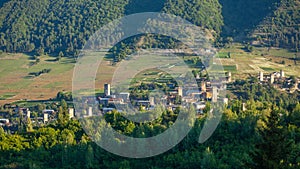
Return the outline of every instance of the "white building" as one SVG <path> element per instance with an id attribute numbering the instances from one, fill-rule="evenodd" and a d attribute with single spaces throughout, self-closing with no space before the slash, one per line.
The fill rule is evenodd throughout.
<path id="1" fill-rule="evenodd" d="M 69 116 L 70 120 L 72 117 L 73 119 L 75 114 L 74 113 L 74 108 L 69 108 Z"/>
<path id="2" fill-rule="evenodd" d="M 217 87 L 214 86 L 213 89 L 212 98 L 212 102 L 216 103 L 218 100 L 218 91 Z"/>
<path id="3" fill-rule="evenodd" d="M 106 96 L 110 96 L 111 94 L 111 89 L 110 84 L 104 84 L 104 93 Z"/>
<path id="4" fill-rule="evenodd" d="M 48 113 L 44 113 L 44 115 L 43 119 L 44 123 L 47 123 L 49 120 L 49 114 Z"/>
<path id="5" fill-rule="evenodd" d="M 92 107 L 89 107 L 88 111 L 88 115 L 89 117 L 93 116 L 93 112 Z"/>
<path id="6" fill-rule="evenodd" d="M 232 80 L 232 73 L 230 72 L 228 72 L 228 82 L 231 82 Z"/>
<path id="7" fill-rule="evenodd" d="M 264 76 L 263 72 L 259 72 L 259 79 L 262 83 L 264 80 Z"/>
<path id="8" fill-rule="evenodd" d="M 124 102 L 128 102 L 129 101 L 130 93 L 126 92 L 123 92 L 119 94 L 119 98 L 123 99 Z"/>
<path id="9" fill-rule="evenodd" d="M 275 80 L 275 75 L 272 73 L 270 76 L 270 83 L 273 84 Z"/>

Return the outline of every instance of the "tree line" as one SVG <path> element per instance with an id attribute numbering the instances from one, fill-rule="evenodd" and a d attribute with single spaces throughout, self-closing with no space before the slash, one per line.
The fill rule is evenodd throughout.
<path id="1" fill-rule="evenodd" d="M 233 83 L 236 89 L 231 96 L 229 104 L 225 106 L 222 119 L 216 130 L 210 139 L 202 144 L 198 143 L 198 138 L 205 121 L 206 115 L 189 124 L 194 127 L 185 138 L 176 146 L 164 154 L 146 159 L 131 159 L 117 156 L 110 153 L 97 146 L 83 130 L 80 122 L 74 119 L 69 120 L 67 109 L 67 104 L 62 101 L 58 109 L 57 121 L 46 126 L 35 128 L 28 127 L 30 122 L 26 123 L 24 129 L 13 135 L 5 132 L 0 127 L 0 168 L 225 168 L 269 168 L 275 169 L 299 167 L 300 139 L 300 112 L 299 93 L 287 94 L 278 92 L 271 86 L 258 85 L 253 79 L 249 79 Z M 156 120 L 143 123 L 136 123 L 124 118 L 120 112 L 113 111 L 103 116 L 108 124 L 91 119 L 86 125 L 100 127 L 96 134 L 100 134 L 109 127 L 124 135 L 141 138 L 154 136 L 163 132 L 171 126 L 178 117 L 178 111 L 165 110 L 157 108 L 155 112 L 160 115 Z M 122 147 L 122 142 L 112 137 L 110 141 Z M 136 151 L 149 151 L 145 146 L 136 147 Z M 111 138 L 110 134 L 105 136 Z"/>

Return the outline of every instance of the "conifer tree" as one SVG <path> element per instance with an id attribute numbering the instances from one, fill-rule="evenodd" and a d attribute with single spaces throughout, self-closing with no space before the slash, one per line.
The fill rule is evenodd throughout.
<path id="1" fill-rule="evenodd" d="M 255 164 L 255 168 L 273 169 L 286 168 L 287 166 L 287 159 L 288 155 L 291 151 L 291 143 L 288 139 L 287 128 L 281 124 L 280 112 L 273 107 L 272 110 L 267 118 L 263 120 L 264 126 L 258 130 L 261 137 L 261 141 L 256 144 L 256 149 L 254 153 L 253 158 Z"/>

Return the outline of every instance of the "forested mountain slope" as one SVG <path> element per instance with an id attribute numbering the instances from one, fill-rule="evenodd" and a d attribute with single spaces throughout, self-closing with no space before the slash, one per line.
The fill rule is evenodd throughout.
<path id="1" fill-rule="evenodd" d="M 2 49 L 12 52 L 30 52 L 34 51 L 39 54 L 48 53 L 57 53 L 61 51 L 71 54 L 77 49 L 81 48 L 85 41 L 102 25 L 114 19 L 121 17 L 124 13 L 125 7 L 128 2 L 123 0 L 103 0 L 99 1 L 89 0 L 41 0 L 37 1 L 33 0 L 24 0 L 20 1 L 16 0 L 12 0 L 3 6 L 0 11 L 1 21 L 0 19 L 1 26 L 0 45 Z"/>
<path id="2" fill-rule="evenodd" d="M 214 30 L 216 32 L 216 36 L 219 34 L 223 25 L 223 21 L 222 12 L 221 6 L 218 0 L 167 0 L 166 4 L 165 5 L 164 12 L 174 14 L 180 16 L 185 19 L 194 23 L 197 25 L 200 25 L 210 30 Z"/>
<path id="3" fill-rule="evenodd" d="M 256 37 L 262 41 L 268 41 L 268 45 L 285 47 L 290 48 L 296 48 L 296 43 L 299 38 L 299 0 L 153 0 L 48 0 L 5 0 L 0 2 L 0 50 L 11 52 L 28 52 L 39 55 L 46 53 L 57 55 L 62 51 L 64 56 L 71 56 L 76 55 L 77 49 L 81 49 L 86 40 L 97 30 L 103 25 L 115 19 L 123 16 L 129 14 L 141 12 L 164 12 L 174 14 L 182 17 L 213 32 L 215 37 L 224 37 L 231 36 L 235 39 L 244 38 L 251 32 L 255 32 Z"/>
<path id="4" fill-rule="evenodd" d="M 166 1 L 167 0 L 129 0 L 129 2 L 127 6 L 126 7 L 125 13 L 128 14 L 138 13 L 143 12 L 160 12 L 163 8 Z"/>
<path id="5" fill-rule="evenodd" d="M 299 32 L 300 32 L 300 0 L 281 0 L 281 3 L 278 5 L 277 9 L 272 12 L 270 16 L 266 17 L 266 19 L 255 29 L 254 34 L 255 39 L 258 43 L 278 47 L 283 47 L 292 49 L 297 52 L 298 52 L 300 46 L 299 42 L 300 36 Z"/>
<path id="6" fill-rule="evenodd" d="M 280 2 L 280 0 L 219 0 L 222 6 L 222 14 L 224 18 L 224 24 L 223 35 L 236 36 L 245 36 L 248 32 L 252 30 L 266 17 L 276 8 L 275 4 Z"/>
<path id="7" fill-rule="evenodd" d="M 201 26 L 211 29 L 217 30 L 218 34 L 222 24 L 221 8 L 217 0 L 203 1 L 205 0 L 197 0 L 191 1 L 183 0 L 169 1 L 165 2 L 163 1 L 155 2 L 148 0 L 139 1 L 135 0 L 103 0 L 99 1 L 91 0 L 41 0 L 37 1 L 33 0 L 11 0 L 5 4 L 0 10 L 0 43 L 1 49 L 10 52 L 33 52 L 39 55 L 44 53 L 57 54 L 61 51 L 66 55 L 73 55 L 77 49 L 81 49 L 86 40 L 98 29 L 103 25 L 115 19 L 131 13 L 155 11 L 163 11 L 181 16 Z"/>

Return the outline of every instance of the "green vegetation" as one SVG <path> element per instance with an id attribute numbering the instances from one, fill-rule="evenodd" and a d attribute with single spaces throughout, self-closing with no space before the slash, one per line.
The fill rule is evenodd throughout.
<path id="1" fill-rule="evenodd" d="M 300 106 L 298 100 L 300 93 L 288 94 L 279 92 L 270 86 L 264 86 L 256 83 L 254 78 L 247 80 L 239 80 L 232 84 L 234 96 L 225 109 L 221 122 L 212 137 L 202 145 L 197 142 L 201 130 L 206 116 L 197 118 L 190 133 L 176 146 L 169 151 L 161 155 L 145 159 L 131 159 L 117 156 L 107 152 L 95 144 L 84 132 L 77 120 L 69 120 L 66 101 L 62 100 L 58 108 L 58 121 L 39 128 L 33 127 L 30 121 L 24 123 L 23 128 L 16 134 L 8 134 L 0 127 L 0 150 L 1 168 L 121 168 L 197 168 L 292 168 L 298 168 L 300 162 L 298 156 L 300 149 L 299 144 L 300 132 L 299 128 Z M 118 132 L 129 136 L 140 137 L 149 137 L 161 133 L 172 125 L 178 114 L 178 110 L 172 111 L 167 110 L 162 112 L 161 116 L 156 120 L 145 123 L 135 123 L 123 117 L 121 113 L 113 111 L 104 115 L 106 122 Z M 97 127 L 103 129 L 108 128 L 94 116 Z M 122 142 L 117 139 L 111 138 L 110 142 L 116 142 L 121 146 Z M 147 151 L 149 147 L 139 147 L 137 151 Z M 89 125 L 94 127 L 93 120 L 89 120 Z M 242 107 L 242 103 L 246 103 L 246 111 Z M 61 92 L 58 97 L 66 97 Z M 39 109 L 43 109 L 44 105 L 38 105 Z M 107 134 L 105 137 L 109 139 Z"/>
<path id="2" fill-rule="evenodd" d="M 278 71 L 283 70 L 289 75 L 299 76 L 300 67 L 295 63 L 294 58 L 296 53 L 290 51 L 286 49 L 273 48 L 269 49 L 266 47 L 256 47 L 251 53 L 245 48 L 248 44 L 233 43 L 230 48 L 224 48 L 220 50 L 218 54 L 224 70 L 229 70 L 227 71 L 233 70 L 234 75 L 238 78 L 246 78 L 249 74 L 257 76 L 259 71 L 265 71 L 270 73 L 275 71 L 280 72 Z M 224 57 L 230 52 L 230 58 Z M 284 64 L 282 64 L 284 60 Z"/>
<path id="3" fill-rule="evenodd" d="M 273 0 L 269 1 L 263 0 L 248 1 L 238 0 L 211 0 L 207 1 L 201 0 L 174 0 L 157 1 L 144 0 L 140 1 L 136 0 L 96 1 L 91 0 L 85 1 L 69 1 L 65 0 L 55 1 L 45 0 L 37 2 L 33 0 L 11 0 L 0 5 L 0 50 L 11 52 L 24 52 L 39 56 L 45 54 L 50 54 L 58 57 L 56 61 L 65 56 L 77 56 L 78 52 L 91 35 L 102 26 L 113 20 L 128 14 L 140 12 L 160 11 L 177 15 L 193 23 L 209 30 L 208 33 L 214 35 L 209 39 L 214 39 L 222 34 L 218 42 L 231 44 L 233 40 L 245 40 L 243 37 L 253 32 L 255 38 L 261 45 L 279 47 L 285 47 L 297 51 L 299 47 L 299 9 L 299 2 L 294 0 Z M 124 55 L 132 53 L 132 45 L 136 47 L 137 43 L 149 46 L 146 42 L 153 41 L 153 37 L 138 36 L 128 41 L 126 45 L 119 49 L 113 50 L 116 60 L 124 58 Z M 163 38 L 150 46 L 169 48 L 173 42 L 169 39 Z M 253 50 L 253 46 L 249 46 L 249 50 Z"/>
<path id="4" fill-rule="evenodd" d="M 230 58 L 231 53 L 229 51 L 228 53 L 224 52 L 219 52 L 217 55 L 218 58 Z"/>
<path id="5" fill-rule="evenodd" d="M 43 69 L 43 70 L 36 72 L 31 72 L 30 71 L 29 76 L 33 76 L 36 77 L 46 73 L 48 73 L 52 70 L 50 69 Z"/>
<path id="6" fill-rule="evenodd" d="M 224 65 L 223 67 L 225 72 L 226 71 L 229 72 L 227 71 L 234 72 L 237 70 L 235 65 Z"/>
<path id="7" fill-rule="evenodd" d="M 299 22 L 300 20 L 300 16 L 299 12 L 300 2 L 296 0 L 282 0 L 276 5 L 277 9 L 273 11 L 269 17 L 268 17 L 255 29 L 254 36 L 260 44 L 272 46 L 277 47 L 284 47 L 292 50 L 298 52 L 300 46 L 299 42 L 300 36 L 299 32 L 300 30 Z"/>
<path id="8" fill-rule="evenodd" d="M 222 14 L 224 18 L 224 26 L 222 34 L 233 37 L 242 37 L 240 36 L 246 37 L 247 33 L 251 32 L 256 26 L 275 9 L 275 3 L 277 3 L 281 0 L 220 0 L 220 2 L 222 6 Z"/>
<path id="9" fill-rule="evenodd" d="M 221 6 L 218 0 L 206 0 L 208 1 L 200 0 L 189 1 L 187 0 L 167 0 L 164 10 L 164 12 L 174 14 L 183 18 L 197 25 L 207 28 L 207 29 L 215 31 L 217 33 L 214 35 L 218 35 L 221 31 L 221 27 L 223 26 L 223 18 L 221 12 Z"/>
<path id="10" fill-rule="evenodd" d="M 276 71 L 272 68 L 266 67 L 259 67 L 265 71 L 269 72 L 274 71 Z"/>
<path id="11" fill-rule="evenodd" d="M 76 49 L 81 49 L 86 40 L 98 29 L 103 25 L 114 19 L 121 17 L 124 13 L 124 7 L 127 5 L 128 1 L 121 0 L 113 1 L 106 0 L 96 1 L 90 0 L 70 1 L 62 0 L 58 1 L 44 0 L 42 1 L 26 0 L 19 1 L 15 0 L 11 0 L 2 7 L 0 11 L 0 28 L 1 32 L 0 39 L 1 49 L 10 52 L 33 52 L 39 55 L 41 55 L 45 53 L 58 54 L 62 51 L 67 55 L 72 55 L 76 54 Z M 10 9 L 15 9 L 12 11 L 8 10 Z"/>
<path id="12" fill-rule="evenodd" d="M 0 96 L 0 100 L 5 100 L 15 96 L 17 94 L 15 93 L 5 93 L 5 94 Z"/>
<path id="13" fill-rule="evenodd" d="M 300 46 L 299 42 L 300 6 L 299 0 L 153 0 L 2 0 L 0 6 L 0 113 L 12 114 L 12 109 L 8 110 L 3 104 L 12 101 L 16 105 L 29 107 L 36 118 L 45 109 L 52 109 L 59 113 L 55 116 L 56 120 L 47 125 L 42 124 L 36 125 L 29 119 L 14 116 L 10 119 L 18 123 L 18 131 L 14 135 L 0 126 L 0 168 L 14 169 L 19 168 L 124 168 L 150 168 L 154 169 L 167 168 L 221 168 L 225 169 L 238 168 L 270 168 L 275 169 L 288 168 L 300 168 L 300 91 L 292 93 L 278 91 L 268 84 L 259 84 L 256 77 L 259 71 L 270 72 L 284 70 L 286 76 L 293 75 L 290 86 L 295 83 L 295 78 L 300 72 L 298 51 Z M 190 133 L 177 145 L 169 151 L 157 156 L 145 159 L 132 159 L 116 156 L 97 146 L 84 131 L 80 123 L 75 119 L 69 119 L 68 108 L 72 102 L 71 88 L 74 63 L 79 51 L 91 35 L 101 27 L 113 20 L 128 14 L 151 11 L 163 12 L 177 15 L 205 29 L 208 37 L 218 47 L 223 47 L 217 55 L 223 65 L 213 65 L 211 69 L 222 66 L 225 72 L 232 72 L 235 79 L 243 79 L 227 84 L 230 91 L 228 92 L 229 102 L 225 109 L 221 122 L 211 138 L 202 145 L 197 142 L 201 130 L 208 115 L 198 116 Z M 96 94 L 103 93 L 103 83 L 109 83 L 119 61 L 140 49 L 157 48 L 165 49 L 183 47 L 181 43 L 175 39 L 161 35 L 144 34 L 132 37 L 116 44 L 99 67 L 98 74 L 102 76 L 96 78 Z M 163 132 L 174 124 L 179 112 L 179 108 L 173 111 L 169 110 L 162 110 L 159 117 L 151 122 L 135 123 L 123 117 L 121 112 L 113 111 L 103 115 L 109 126 L 93 121 L 88 125 L 99 127 L 101 132 L 111 126 L 119 133 L 134 137 L 150 137 Z M 168 73 L 153 69 L 139 74 L 131 81 L 133 85 L 130 98 L 146 100 L 151 89 L 169 90 L 168 84 L 176 84 Z M 203 63 L 198 56 L 182 55 L 187 65 L 191 67 L 194 76 L 207 77 L 201 70 Z M 122 147 L 122 141 L 97 133 L 104 138 Z M 148 151 L 149 147 L 136 147 L 137 151 Z M 91 90 L 81 90 L 87 95 L 92 94 Z M 18 52 L 27 54 L 10 54 L 6 52 Z M 174 102 L 179 103 L 181 97 L 176 97 Z M 104 56 L 103 52 L 95 52 L 98 56 Z M 210 109 L 206 108 L 204 114 Z"/>
<path id="14" fill-rule="evenodd" d="M 150 5 L 146 5 L 151 2 L 147 0 L 142 1 L 130 0 L 118 0 L 114 1 L 104 0 L 100 1 L 88 0 L 71 1 L 63 0 L 58 1 L 44 0 L 39 2 L 32 0 L 25 0 L 19 1 L 15 0 L 11 0 L 0 9 L 0 42 L 1 50 L 9 52 L 28 52 L 39 56 L 46 53 L 56 55 L 60 57 L 65 56 L 73 56 L 78 54 L 77 50 L 82 48 L 84 44 L 92 34 L 102 26 L 113 20 L 121 17 L 126 14 L 131 13 L 150 11 L 163 11 L 167 13 L 175 14 L 183 17 L 198 25 L 215 31 L 217 36 L 219 34 L 222 24 L 221 7 L 217 0 L 209 1 L 198 0 L 192 3 L 185 1 L 174 2 L 170 1 L 166 2 L 162 1 L 154 4 L 152 0 Z M 177 3 L 182 4 L 181 6 L 175 5 Z"/>

